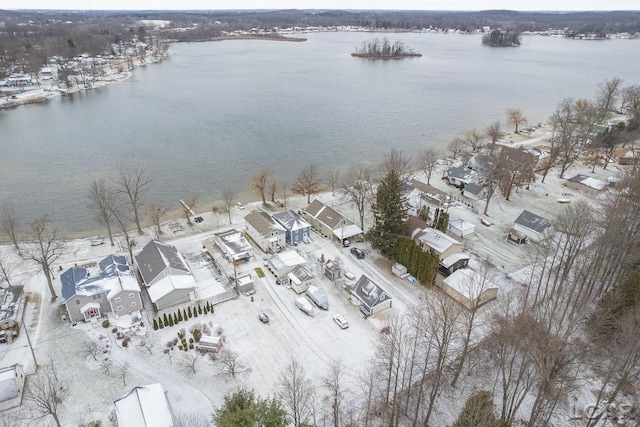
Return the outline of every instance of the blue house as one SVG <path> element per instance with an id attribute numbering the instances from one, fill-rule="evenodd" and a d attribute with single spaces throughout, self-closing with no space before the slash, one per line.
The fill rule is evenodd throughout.
<path id="1" fill-rule="evenodd" d="M 273 214 L 272 217 L 281 225 L 285 228 L 286 234 L 286 241 L 291 244 L 296 244 L 303 241 L 306 238 L 310 238 L 311 225 L 303 219 L 297 213 L 292 210 L 285 211 Z"/>

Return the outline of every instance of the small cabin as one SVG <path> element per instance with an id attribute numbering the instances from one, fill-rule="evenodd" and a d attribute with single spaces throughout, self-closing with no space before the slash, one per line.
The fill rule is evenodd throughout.
<path id="1" fill-rule="evenodd" d="M 210 351 L 216 353 L 220 350 L 223 344 L 223 340 L 221 336 L 215 337 L 203 335 L 198 343 L 197 348 L 202 351 Z"/>

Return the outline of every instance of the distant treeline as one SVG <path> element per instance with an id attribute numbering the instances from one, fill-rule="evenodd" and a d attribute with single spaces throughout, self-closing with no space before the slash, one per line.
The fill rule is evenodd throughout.
<path id="1" fill-rule="evenodd" d="M 416 52 L 412 49 L 408 48 L 403 42 L 397 41 L 390 43 L 386 37 L 381 40 L 376 38 L 364 41 L 359 49 L 358 47 L 352 55 L 352 56 L 384 59 L 391 58 L 397 58 L 421 56 L 421 54 Z"/>

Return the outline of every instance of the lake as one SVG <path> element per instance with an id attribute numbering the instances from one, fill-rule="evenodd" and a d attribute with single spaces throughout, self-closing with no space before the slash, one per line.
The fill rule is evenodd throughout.
<path id="1" fill-rule="evenodd" d="M 482 46 L 480 36 L 412 33 L 387 35 L 392 41 L 400 40 L 424 56 L 398 61 L 373 61 L 349 56 L 364 40 L 385 35 L 366 33 L 320 33 L 304 35 L 309 40 L 301 43 L 244 40 L 172 45 L 173 55 L 164 63 L 138 68 L 129 81 L 67 97 L 58 97 L 40 105 L 30 105 L 0 112 L 0 203 L 12 202 L 29 220 L 46 213 L 71 236 L 99 232 L 86 196 L 91 180 L 100 177 L 111 177 L 120 166 L 142 166 L 154 179 L 149 199 L 161 200 L 177 210 L 179 199 L 198 193 L 200 201 L 198 211 L 208 210 L 223 188 L 229 186 L 244 200 L 257 198 L 246 186 L 254 169 L 270 168 L 280 180 L 290 182 L 302 168 L 314 162 L 322 170 L 334 165 L 344 167 L 357 162 L 379 162 L 384 152 L 396 147 L 411 155 L 428 145 L 444 149 L 450 140 L 475 127 L 483 129 L 493 121 L 501 120 L 505 129 L 505 108 L 519 107 L 532 124 L 546 121 L 563 97 L 593 98 L 598 84 L 616 76 L 625 80 L 624 85 L 638 84 L 640 43 L 633 40 L 581 41 L 535 36 L 524 37 L 520 48 L 491 48 Z"/>

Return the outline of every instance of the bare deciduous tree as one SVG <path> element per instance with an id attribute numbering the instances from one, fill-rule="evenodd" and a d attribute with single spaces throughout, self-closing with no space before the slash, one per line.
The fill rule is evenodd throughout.
<path id="1" fill-rule="evenodd" d="M 52 296 L 52 301 L 57 298 L 52 282 L 53 278 L 52 268 L 55 263 L 64 253 L 66 249 L 66 243 L 64 238 L 56 226 L 52 224 L 48 216 L 46 215 L 32 222 L 31 229 L 33 240 L 24 246 L 22 250 L 24 258 L 35 262 L 40 266 L 46 278 L 48 286 Z"/>
<path id="2" fill-rule="evenodd" d="M 340 192 L 349 200 L 354 203 L 358 211 L 360 227 L 364 232 L 364 217 L 368 207 L 371 203 L 374 196 L 374 177 L 375 173 L 373 168 L 365 165 L 355 165 L 350 168 L 343 182 L 343 186 Z"/>
<path id="3" fill-rule="evenodd" d="M 268 169 L 261 169 L 256 171 L 252 177 L 249 182 L 249 187 L 252 189 L 257 189 L 261 197 L 263 204 L 266 205 L 266 197 L 265 195 L 269 180 L 269 178 L 273 173 Z"/>
<path id="4" fill-rule="evenodd" d="M 490 147 L 490 155 L 492 155 L 496 145 L 497 141 L 501 139 L 504 135 L 504 132 L 502 131 L 500 122 L 497 121 L 492 123 L 486 128 L 485 132 L 487 136 L 491 142 Z"/>
<path id="5" fill-rule="evenodd" d="M 270 196 L 270 200 L 271 202 L 275 202 L 275 198 L 276 192 L 279 186 L 279 181 L 278 179 L 274 174 L 269 181 L 268 188 Z"/>
<path id="6" fill-rule="evenodd" d="M 20 232 L 20 217 L 14 206 L 9 204 L 4 204 L 0 209 L 0 229 L 4 235 L 10 239 L 19 255 L 21 256 L 20 240 L 19 236 Z"/>
<path id="7" fill-rule="evenodd" d="M 212 426 L 212 415 L 206 416 L 205 414 L 192 412 L 190 413 L 186 413 L 182 412 L 174 415 L 174 427 L 208 427 Z"/>
<path id="8" fill-rule="evenodd" d="M 552 140 L 554 145 L 558 147 L 558 158 L 557 162 L 560 167 L 560 178 L 563 178 L 566 171 L 578 158 L 580 153 L 579 149 L 582 143 L 581 139 L 578 136 L 578 132 L 579 124 L 577 120 L 575 104 L 572 99 L 568 98 L 563 100 L 551 117 L 553 128 Z"/>
<path id="9" fill-rule="evenodd" d="M 228 349 L 226 348 L 222 348 L 219 354 L 218 360 L 220 364 L 219 369 L 221 375 L 228 377 L 235 378 L 237 374 L 245 371 L 246 370 L 240 362 L 238 353 Z"/>
<path id="10" fill-rule="evenodd" d="M 396 174 L 402 177 L 408 172 L 411 164 L 411 159 L 403 151 L 394 148 L 389 151 L 384 153 L 382 165 L 382 168 L 386 176 L 388 174 L 393 170 Z"/>
<path id="11" fill-rule="evenodd" d="M 200 360 L 200 353 L 196 351 L 189 351 L 182 354 L 180 358 L 181 369 L 184 373 L 191 374 L 195 374 L 198 365 Z"/>
<path id="12" fill-rule="evenodd" d="M 111 246 L 115 245 L 113 237 L 112 227 L 114 222 L 114 219 L 112 213 L 117 199 L 116 196 L 116 189 L 109 186 L 104 178 L 92 180 L 88 194 L 89 201 L 89 208 L 94 209 L 98 223 L 106 227 Z"/>
<path id="13" fill-rule="evenodd" d="M 452 156 L 453 159 L 456 160 L 458 155 L 460 154 L 465 144 L 463 139 L 459 138 L 455 138 L 447 145 L 447 149 L 451 152 Z"/>
<path id="14" fill-rule="evenodd" d="M 144 348 L 152 355 L 153 355 L 153 350 L 157 345 L 159 341 L 160 336 L 158 334 L 148 331 L 146 335 L 140 341 L 140 346 Z"/>
<path id="15" fill-rule="evenodd" d="M 441 152 L 439 150 L 432 148 L 428 148 L 421 150 L 418 154 L 418 164 L 419 168 L 423 171 L 427 179 L 427 184 L 430 184 L 430 179 L 435 168 L 441 156 Z"/>
<path id="16" fill-rule="evenodd" d="M 333 360 L 330 365 L 329 370 L 322 379 L 321 378 L 323 387 L 327 392 L 326 400 L 328 404 L 327 406 L 327 412 L 329 412 L 331 422 L 334 427 L 339 427 L 345 425 L 343 421 L 343 415 L 344 403 L 350 391 L 345 387 L 345 375 L 344 368 L 339 360 L 337 361 Z"/>
<path id="17" fill-rule="evenodd" d="M 474 128 L 474 129 L 465 132 L 465 136 L 464 140 L 465 144 L 469 146 L 473 152 L 475 152 L 482 148 L 482 143 L 484 136 L 480 130 Z"/>
<path id="18" fill-rule="evenodd" d="M 142 168 L 128 169 L 122 169 L 118 170 L 118 176 L 115 181 L 119 192 L 124 195 L 129 204 L 130 209 L 132 214 L 132 218 L 137 228 L 138 234 L 144 234 L 141 224 L 140 219 L 141 210 L 143 206 L 151 183 L 154 179 L 147 175 L 146 171 Z"/>
<path id="19" fill-rule="evenodd" d="M 186 219 L 188 224 L 192 226 L 191 217 L 195 212 L 194 211 L 194 210 L 198 201 L 198 196 L 196 195 L 191 195 L 185 200 L 184 201 L 184 206 L 182 203 L 181 205 L 185 218 Z"/>
<path id="20" fill-rule="evenodd" d="M 521 110 L 517 108 L 509 108 L 506 110 L 507 124 L 514 125 L 515 129 L 515 133 L 519 133 L 518 132 L 520 125 L 526 124 L 528 120 L 523 114 Z"/>
<path id="21" fill-rule="evenodd" d="M 228 215 L 229 224 L 232 224 L 231 213 L 231 208 L 235 199 L 235 195 L 233 191 L 230 186 L 226 186 L 222 191 L 222 199 L 225 205 Z"/>
<path id="22" fill-rule="evenodd" d="M 336 167 L 331 167 L 326 171 L 325 176 L 325 180 L 328 186 L 331 190 L 334 197 L 335 195 L 335 190 L 339 182 L 341 173 L 340 169 Z"/>
<path id="23" fill-rule="evenodd" d="M 308 423 L 314 412 L 314 402 L 315 396 L 313 384 L 306 376 L 302 367 L 297 361 L 292 360 L 281 374 L 279 383 L 278 394 L 279 399 L 285 409 L 294 427 L 299 427 Z"/>
<path id="24" fill-rule="evenodd" d="M 68 393 L 69 387 L 66 382 L 57 378 L 48 366 L 44 366 L 37 375 L 29 377 L 26 385 L 25 398 L 30 410 L 31 416 L 34 422 L 40 422 L 50 416 L 54 419 L 57 427 L 62 426 L 59 416 L 59 407 Z"/>
<path id="25" fill-rule="evenodd" d="M 597 95 L 597 101 L 599 106 L 603 111 L 607 112 L 615 110 L 616 103 L 620 95 L 623 80 L 618 77 L 615 77 L 599 85 Z"/>
<path id="26" fill-rule="evenodd" d="M 88 339 L 90 340 L 84 342 L 82 346 L 82 351 L 83 349 L 84 354 L 90 357 L 95 361 L 98 361 L 98 357 L 101 353 L 101 347 L 97 342 L 92 339 Z"/>
<path id="27" fill-rule="evenodd" d="M 303 168 L 295 179 L 291 187 L 291 191 L 295 194 L 307 196 L 307 203 L 311 203 L 310 196 L 320 193 L 322 190 L 318 169 L 315 164 L 312 164 L 304 168 Z"/>
<path id="28" fill-rule="evenodd" d="M 121 365 L 120 366 L 118 372 L 118 376 L 122 382 L 124 387 L 128 384 L 126 382 L 129 374 L 131 370 L 129 364 L 129 362 L 126 362 Z"/>
<path id="29" fill-rule="evenodd" d="M 153 201 L 147 205 L 146 211 L 147 215 L 151 221 L 153 225 L 155 234 L 158 241 L 163 233 L 161 227 L 162 222 L 163 218 L 167 215 L 169 208 L 160 202 Z"/>
<path id="30" fill-rule="evenodd" d="M 14 286 L 13 279 L 13 275 L 16 270 L 17 265 L 17 261 L 11 258 L 9 253 L 6 251 L 0 250 L 0 285 L 6 283 L 8 287 Z"/>

